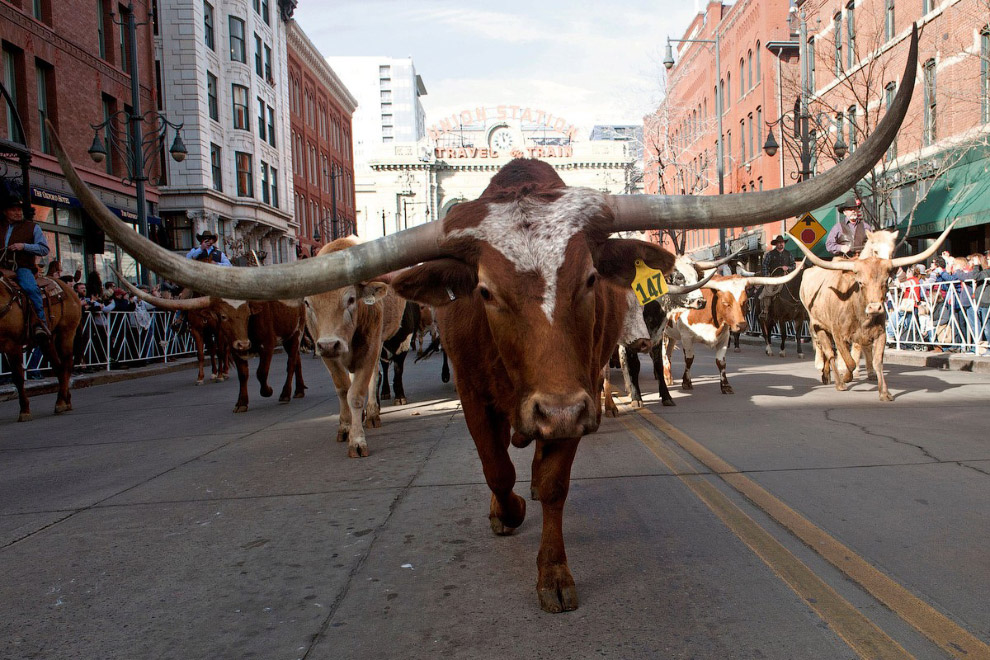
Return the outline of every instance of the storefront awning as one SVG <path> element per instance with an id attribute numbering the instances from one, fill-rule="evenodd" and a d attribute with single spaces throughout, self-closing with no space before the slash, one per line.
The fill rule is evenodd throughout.
<path id="1" fill-rule="evenodd" d="M 916 237 L 936 235 L 943 231 L 948 223 L 957 218 L 956 229 L 990 223 L 990 158 L 983 158 L 952 168 L 936 179 L 928 193 L 915 210 L 908 237 Z M 901 229 L 907 228 L 909 218 L 905 218 L 900 224 Z"/>

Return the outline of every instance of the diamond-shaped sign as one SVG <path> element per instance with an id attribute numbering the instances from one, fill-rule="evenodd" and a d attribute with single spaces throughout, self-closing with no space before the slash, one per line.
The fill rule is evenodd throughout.
<path id="1" fill-rule="evenodd" d="M 810 249 L 822 239 L 827 233 L 823 226 L 817 221 L 811 213 L 805 213 L 788 231 L 789 234 L 803 243 Z"/>

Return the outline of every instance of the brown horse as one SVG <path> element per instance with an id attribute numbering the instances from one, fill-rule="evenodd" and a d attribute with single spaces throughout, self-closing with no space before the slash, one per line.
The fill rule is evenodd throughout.
<path id="1" fill-rule="evenodd" d="M 797 277 L 782 285 L 776 285 L 767 297 L 760 298 L 760 307 L 758 315 L 762 332 L 766 344 L 765 349 L 766 355 L 771 356 L 773 352 L 771 343 L 773 327 L 776 323 L 780 333 L 780 341 L 779 356 L 786 357 L 785 344 L 787 336 L 787 324 L 792 323 L 794 328 L 797 356 L 802 359 L 804 355 L 801 339 L 801 332 L 804 321 L 807 320 L 807 313 L 799 297 L 800 288 L 804 273 L 800 272 Z M 777 276 L 785 274 L 782 269 L 777 269 L 770 275 Z"/>
<path id="2" fill-rule="evenodd" d="M 43 296 L 48 327 L 52 335 L 39 346 L 48 358 L 59 381 L 58 394 L 55 407 L 56 414 L 72 410 L 69 383 L 73 365 L 73 347 L 77 328 L 82 318 L 82 309 L 80 301 L 69 285 L 61 280 L 38 277 L 38 284 Z M 14 383 L 18 393 L 20 405 L 19 423 L 32 420 L 29 401 L 24 385 L 23 351 L 34 347 L 34 341 L 29 334 L 28 307 L 31 303 L 14 279 L 11 271 L 5 271 L 0 277 L 0 350 L 10 365 Z"/>

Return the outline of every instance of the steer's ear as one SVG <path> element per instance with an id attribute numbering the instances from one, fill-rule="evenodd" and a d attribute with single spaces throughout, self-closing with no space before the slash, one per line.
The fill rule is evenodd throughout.
<path id="1" fill-rule="evenodd" d="M 388 291 L 388 285 L 383 282 L 377 281 L 358 284 L 356 288 L 359 297 L 365 299 L 366 304 L 373 304 L 387 295 Z"/>
<path id="2" fill-rule="evenodd" d="M 661 271 L 666 275 L 673 269 L 675 258 L 673 254 L 657 245 L 643 241 L 632 239 L 607 239 L 594 259 L 595 267 L 601 276 L 623 286 L 631 286 L 636 274 L 635 262 L 641 259 L 648 267 Z"/>
<path id="3" fill-rule="evenodd" d="M 399 272 L 392 278 L 392 286 L 399 295 L 406 299 L 439 307 L 446 305 L 456 299 L 470 296 L 477 285 L 477 277 L 475 269 L 464 262 L 454 259 L 444 258 L 429 261 Z"/>

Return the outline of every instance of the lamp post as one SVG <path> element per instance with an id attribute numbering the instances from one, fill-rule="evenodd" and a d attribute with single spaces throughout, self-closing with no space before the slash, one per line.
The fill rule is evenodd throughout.
<path id="1" fill-rule="evenodd" d="M 128 30 L 131 86 L 131 111 L 118 111 L 101 123 L 91 126 L 94 130 L 94 141 L 88 153 L 95 162 L 100 163 L 108 156 L 107 148 L 100 136 L 100 131 L 104 132 L 105 140 L 111 149 L 120 149 L 128 156 L 124 159 L 128 175 L 121 180 L 125 183 L 134 182 L 139 232 L 143 237 L 148 238 L 147 210 L 145 184 L 148 179 L 146 172 L 147 164 L 159 151 L 164 144 L 168 128 L 175 129 L 175 137 L 169 151 L 175 162 L 182 162 L 185 158 L 187 151 L 179 134 L 182 124 L 171 123 L 164 115 L 153 110 L 142 114 L 140 100 L 139 72 L 136 27 L 147 23 L 136 23 L 133 2 L 128 2 L 127 7 L 122 7 L 123 21 L 112 21 Z M 156 129 L 145 139 L 141 125 L 146 121 L 156 122 Z M 139 279 L 142 284 L 149 284 L 147 269 L 139 264 Z M 129 132 L 117 127 L 121 121 L 129 126 Z"/>
<path id="2" fill-rule="evenodd" d="M 717 160 L 716 165 L 719 196 L 724 194 L 724 157 L 722 120 L 723 110 L 723 91 L 720 82 L 721 69 L 720 64 L 720 39 L 718 30 L 715 29 L 715 39 L 672 39 L 668 37 L 663 64 L 668 71 L 674 66 L 674 62 L 671 43 L 705 43 L 714 45 L 716 75 L 715 77 L 717 128 Z M 719 228 L 719 256 L 723 257 L 726 253 L 726 228 Z"/>
<path id="3" fill-rule="evenodd" d="M 800 69 L 800 93 L 794 108 L 793 117 L 789 117 L 783 112 L 778 120 L 767 123 L 769 129 L 767 139 L 763 147 L 765 153 L 771 157 L 775 155 L 780 147 L 786 143 L 784 129 L 789 121 L 800 139 L 800 162 L 801 168 L 798 174 L 798 181 L 804 181 L 812 177 L 811 156 L 812 141 L 809 126 L 813 121 L 817 130 L 828 130 L 827 121 L 823 122 L 821 114 L 812 119 L 808 107 L 811 94 L 811 68 L 814 64 L 810 60 L 807 50 L 807 32 L 805 11 L 801 9 L 798 36 L 798 46 Z M 849 149 L 838 134 L 833 147 L 833 152 L 838 160 L 842 160 Z M 767 43 L 768 49 L 778 48 L 778 58 L 789 43 L 773 44 Z M 778 143 L 773 134 L 774 127 L 780 125 L 781 142 Z"/>

